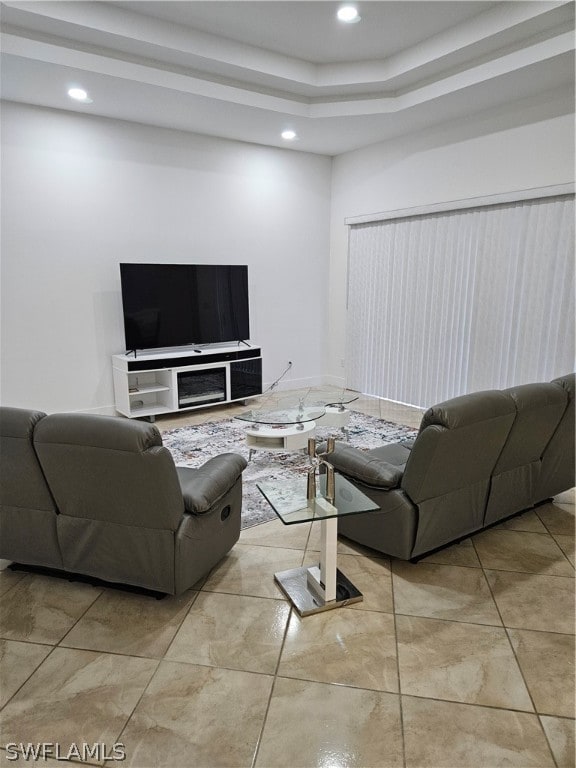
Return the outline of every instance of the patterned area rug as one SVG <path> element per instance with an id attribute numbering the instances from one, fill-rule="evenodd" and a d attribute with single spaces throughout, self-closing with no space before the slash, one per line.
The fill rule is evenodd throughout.
<path id="1" fill-rule="evenodd" d="M 176 464 L 180 466 L 197 467 L 213 456 L 221 453 L 234 452 L 242 455 L 248 460 L 249 451 L 245 443 L 244 433 L 247 427 L 246 423 L 233 419 L 201 425 L 178 428 L 163 432 L 163 443 L 170 451 Z M 257 449 L 243 474 L 243 495 L 242 528 L 248 528 L 276 518 L 275 514 L 256 486 L 256 482 L 291 480 L 301 475 L 303 485 L 308 465 L 307 456 L 302 452 L 274 452 Z M 366 450 L 385 444 L 416 436 L 417 430 L 352 411 L 348 432 L 350 445 Z M 341 431 L 326 427 L 317 427 L 315 437 L 323 439 L 333 434 L 338 440 L 343 438 Z"/>

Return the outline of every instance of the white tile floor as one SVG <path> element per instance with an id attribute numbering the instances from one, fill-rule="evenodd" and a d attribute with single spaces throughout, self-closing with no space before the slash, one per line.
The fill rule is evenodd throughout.
<path id="1" fill-rule="evenodd" d="M 274 571 L 316 561 L 319 537 L 314 523 L 287 529 L 278 520 L 246 530 L 228 557 L 201 583 L 178 598 L 155 599 L 41 576 L 4 571 L 0 573 L 1 639 L 0 644 L 1 720 L 0 767 L 23 763 L 9 761 L 8 742 L 122 742 L 127 750 L 124 764 L 138 768 L 169 766 L 175 768 L 273 767 L 306 768 L 348 767 L 471 768 L 574 766 L 574 492 L 413 565 L 378 555 L 340 540 L 339 565 L 364 594 L 364 603 L 300 620 L 272 581 Z M 418 426 L 420 411 L 364 397 L 354 407 L 392 421 Z M 158 419 L 160 429 L 216 418 L 229 418 L 237 406 Z M 40 762 L 53 768 L 62 761 Z"/>

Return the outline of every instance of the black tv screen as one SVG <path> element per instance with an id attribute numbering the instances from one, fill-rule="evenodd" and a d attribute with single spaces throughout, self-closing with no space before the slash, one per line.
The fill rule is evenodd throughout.
<path id="1" fill-rule="evenodd" d="M 250 338 L 249 321 L 248 272 L 246 265 L 136 264 L 121 263 L 120 268 L 126 349 L 131 350 L 246 340 Z"/>

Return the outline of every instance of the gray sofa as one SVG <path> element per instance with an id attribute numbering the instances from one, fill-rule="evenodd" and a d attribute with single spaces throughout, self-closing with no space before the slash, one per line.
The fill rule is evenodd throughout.
<path id="1" fill-rule="evenodd" d="M 36 411 L 4 407 L 0 409 L 0 450 L 2 458 L 0 481 L 0 557 L 23 564 L 63 570 L 164 593 L 179 594 L 198 582 L 232 547 L 239 538 L 242 497 L 242 472 L 247 463 L 241 455 L 223 454 L 209 460 L 198 469 L 177 468 L 155 425 L 112 417 L 81 414 L 46 414 Z"/>
<path id="2" fill-rule="evenodd" d="M 575 485 L 575 375 L 571 374 L 547 383 L 522 385 L 508 389 L 479 392 L 455 398 L 432 407 L 424 415 L 415 441 L 388 445 L 364 452 L 338 441 L 335 451 L 324 456 L 336 469 L 354 483 L 380 507 L 378 511 L 339 517 L 339 534 L 381 552 L 407 560 L 415 560 L 432 551 L 531 507 Z"/>

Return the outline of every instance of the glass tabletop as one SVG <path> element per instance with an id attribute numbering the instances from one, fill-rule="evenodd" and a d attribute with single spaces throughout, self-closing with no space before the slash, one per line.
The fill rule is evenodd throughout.
<path id="1" fill-rule="evenodd" d="M 335 406 L 344 406 L 359 399 L 359 395 L 352 391 L 344 388 L 329 387 L 325 388 L 313 388 L 309 389 L 305 396 L 305 401 L 308 406 L 319 405 L 323 405 L 324 407 Z"/>
<path id="2" fill-rule="evenodd" d="M 344 410 L 345 405 L 358 399 L 358 395 L 345 389 L 333 388 L 311 388 L 305 392 L 284 397 L 272 396 L 263 396 L 259 401 L 258 407 L 244 412 L 236 416 L 237 419 L 253 423 L 281 425 L 286 425 L 312 421 L 319 419 L 325 414 L 326 408 L 335 406 Z"/>
<path id="3" fill-rule="evenodd" d="M 325 487 L 325 475 L 321 475 L 319 479 L 316 500 L 308 500 L 306 496 L 306 477 L 301 477 L 291 482 L 267 482 L 257 483 L 257 487 L 285 525 L 307 522 L 376 510 L 380 507 L 344 477 L 335 473 L 335 496 L 334 505 L 330 504 L 324 497 Z"/>
<path id="4" fill-rule="evenodd" d="M 283 408 L 278 403 L 275 408 L 259 408 L 250 410 L 237 415 L 235 418 L 253 423 L 261 424 L 284 425 L 295 424 L 313 421 L 322 417 L 326 409 L 322 406 L 317 406 L 311 407 L 305 406 L 287 407 Z"/>

